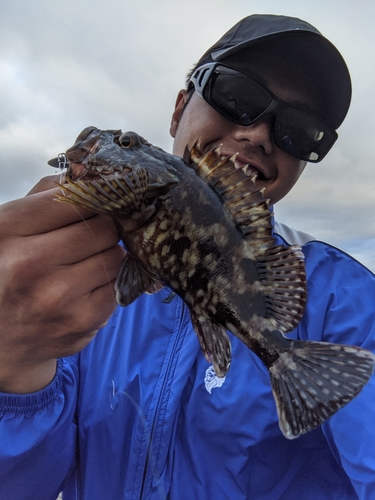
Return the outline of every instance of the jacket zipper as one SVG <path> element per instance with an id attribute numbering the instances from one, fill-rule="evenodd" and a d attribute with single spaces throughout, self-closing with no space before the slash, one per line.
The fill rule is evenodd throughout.
<path id="1" fill-rule="evenodd" d="M 146 456 L 141 486 L 139 500 L 143 499 L 144 492 L 148 471 L 153 440 L 154 431 L 156 423 L 160 405 L 160 401 L 163 394 L 166 383 L 169 378 L 171 366 L 174 355 L 180 336 L 181 331 L 181 327 L 183 320 L 185 314 L 186 306 L 184 302 L 182 302 L 179 327 L 176 331 L 174 341 L 169 358 L 168 364 L 166 368 L 161 389 L 159 392 L 159 396 L 156 405 L 152 422 Z"/>

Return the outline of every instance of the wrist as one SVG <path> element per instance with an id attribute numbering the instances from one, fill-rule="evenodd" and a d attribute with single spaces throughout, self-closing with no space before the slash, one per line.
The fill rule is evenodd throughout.
<path id="1" fill-rule="evenodd" d="M 31 365 L 12 367 L 12 369 L 7 369 L 3 366 L 0 366 L 0 392 L 18 394 L 23 394 L 37 392 L 47 386 L 55 377 L 57 359 L 51 359 L 37 365 Z"/>

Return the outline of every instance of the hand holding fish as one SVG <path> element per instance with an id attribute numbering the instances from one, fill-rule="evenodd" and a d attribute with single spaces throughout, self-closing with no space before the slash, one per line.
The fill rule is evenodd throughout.
<path id="1" fill-rule="evenodd" d="M 111 219 L 101 216 L 95 216 L 86 210 L 52 202 L 59 190 L 53 178 L 43 180 L 24 198 L 0 206 L 0 260 L 2 270 L 0 288 L 0 391 L 25 393 L 36 391 L 48 384 L 54 376 L 56 358 L 78 352 L 87 344 L 101 325 L 107 321 L 115 306 L 113 282 L 123 258 L 123 252 L 117 244 L 118 238 L 117 231 Z"/>

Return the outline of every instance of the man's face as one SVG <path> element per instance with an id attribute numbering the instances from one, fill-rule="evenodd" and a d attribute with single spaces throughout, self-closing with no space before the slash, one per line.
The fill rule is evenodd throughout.
<path id="1" fill-rule="evenodd" d="M 274 204 L 285 196 L 295 184 L 305 168 L 306 162 L 293 157 L 276 146 L 272 141 L 271 118 L 267 116 L 248 126 L 239 125 L 222 116 L 194 92 L 188 105 L 183 109 L 188 97 L 187 91 L 181 90 L 178 95 L 174 112 L 172 118 L 170 133 L 174 138 L 173 153 L 182 157 L 186 146 L 190 149 L 197 139 L 201 138 L 202 150 L 206 152 L 222 144 L 221 152 L 222 156 L 230 156 L 238 152 L 237 161 L 240 165 L 249 165 L 249 170 L 258 173 L 257 187 L 265 187 L 265 197 L 271 200 L 271 204 Z M 303 88 L 294 81 L 285 77 L 288 73 L 284 71 L 277 74 L 264 67 L 252 68 L 252 72 L 262 78 L 268 87 L 275 95 L 288 102 L 310 105 L 307 93 Z"/>

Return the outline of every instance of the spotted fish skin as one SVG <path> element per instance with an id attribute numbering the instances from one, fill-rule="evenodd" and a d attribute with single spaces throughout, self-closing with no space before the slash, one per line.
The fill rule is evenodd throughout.
<path id="1" fill-rule="evenodd" d="M 239 168 L 234 158 L 221 158 L 219 147 L 203 155 L 198 143 L 181 159 L 153 146 L 133 132 L 102 131 L 90 126 L 79 135 L 74 145 L 66 153 L 69 165 L 60 201 L 77 204 L 114 218 L 128 253 L 116 281 L 116 297 L 120 305 L 127 306 L 143 293 L 154 293 L 166 284 L 184 300 L 190 311 L 193 325 L 206 358 L 212 363 L 218 376 L 226 375 L 232 359 L 227 329 L 259 356 L 269 370 L 281 430 L 287 438 L 293 438 L 316 427 L 357 395 L 372 374 L 375 355 L 358 347 L 289 340 L 283 335 L 296 327 L 302 317 L 306 301 L 306 284 L 303 255 L 299 247 L 276 247 L 272 234 L 272 215 L 262 192 L 257 189 L 253 177 L 246 175 L 244 168 Z"/>

